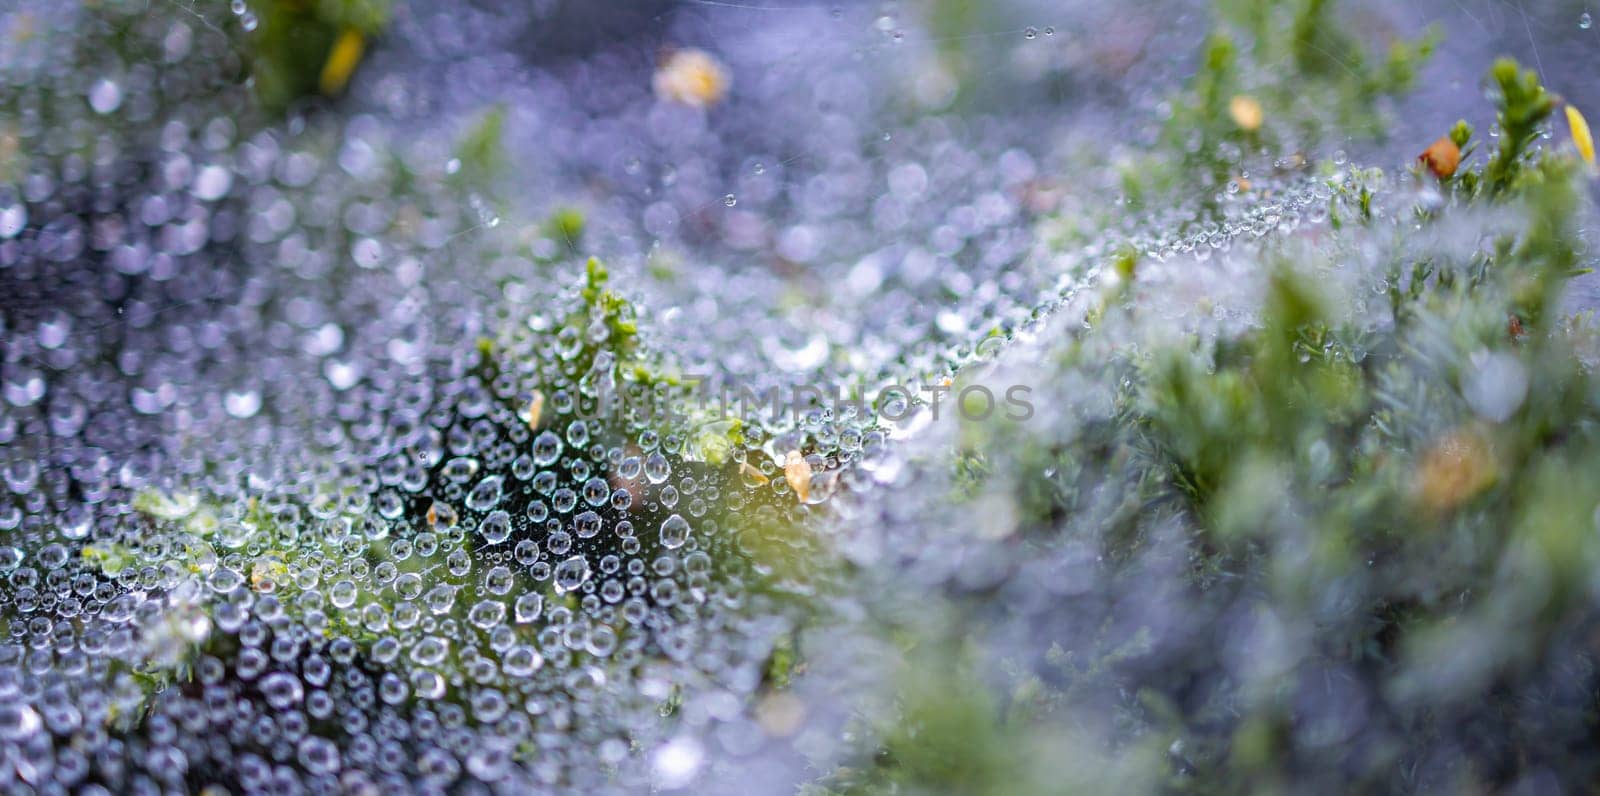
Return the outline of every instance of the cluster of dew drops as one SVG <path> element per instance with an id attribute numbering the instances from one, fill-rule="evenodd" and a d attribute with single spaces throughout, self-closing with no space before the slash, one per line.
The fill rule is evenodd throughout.
<path id="1" fill-rule="evenodd" d="M 541 308 L 508 334 L 452 269 L 522 257 L 516 238 L 486 221 L 480 201 L 451 192 L 438 146 L 400 146 L 410 192 L 395 189 L 399 166 L 379 157 L 382 133 L 358 119 L 333 132 L 297 121 L 286 131 L 253 124 L 235 74 L 237 55 L 208 17 L 110 8 L 100 16 L 37 3 L 5 19 L 32 32 L 0 51 L 1 145 L 29 155 L 0 182 L 0 292 L 4 292 L 0 475 L 0 788 L 151 793 L 218 783 L 244 791 L 441 789 L 462 782 L 584 790 L 694 772 L 701 733 L 747 735 L 738 700 L 758 687 L 772 640 L 788 625 L 768 585 L 786 578 L 802 550 L 784 530 L 838 487 L 840 467 L 884 442 L 867 419 L 818 417 L 784 433 L 689 429 L 648 416 L 588 417 L 598 380 L 619 379 L 623 368 L 602 314 L 570 284 L 527 289 L 519 306 Z M 501 266 L 572 274 L 571 262 Z M 663 761 L 641 753 L 671 735 Z M 236 24 L 249 29 L 255 19 L 235 2 Z"/>

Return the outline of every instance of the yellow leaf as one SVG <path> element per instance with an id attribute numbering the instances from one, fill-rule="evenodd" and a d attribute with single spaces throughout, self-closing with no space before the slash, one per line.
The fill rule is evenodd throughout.
<path id="1" fill-rule="evenodd" d="M 331 50 L 320 74 L 319 86 L 323 95 L 332 96 L 343 90 L 364 52 L 364 37 L 360 32 L 352 28 L 346 28 L 340 33 Z"/>
<path id="2" fill-rule="evenodd" d="M 1582 159 L 1591 166 L 1595 165 L 1596 160 L 1594 140 L 1586 120 L 1579 110 L 1570 104 L 1565 107 L 1567 118 L 1573 140 Z"/>

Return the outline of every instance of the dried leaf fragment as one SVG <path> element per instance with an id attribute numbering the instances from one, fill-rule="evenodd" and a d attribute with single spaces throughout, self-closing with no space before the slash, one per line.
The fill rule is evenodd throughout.
<path id="1" fill-rule="evenodd" d="M 769 737 L 787 737 L 792 735 L 804 725 L 806 715 L 805 704 L 798 698 L 788 693 L 773 693 L 762 699 L 757 705 L 755 711 L 756 722 Z"/>
<path id="2" fill-rule="evenodd" d="M 531 429 L 537 429 L 541 419 L 545 398 L 541 391 L 534 390 L 530 399 L 521 412 L 521 418 Z"/>
<path id="3" fill-rule="evenodd" d="M 660 64 L 653 77 L 652 84 L 657 97 L 693 107 L 702 108 L 718 104 L 726 95 L 731 79 L 725 66 L 710 54 L 700 49 L 688 48 L 673 52 Z"/>
<path id="4" fill-rule="evenodd" d="M 811 465 L 801 454 L 797 449 L 786 454 L 784 469 L 784 473 L 787 482 L 802 503 L 807 502 L 810 496 L 812 469 Z"/>
<path id="5" fill-rule="evenodd" d="M 1433 512 L 1442 513 L 1454 509 L 1491 486 L 1496 479 L 1495 465 L 1487 442 L 1477 433 L 1466 430 L 1457 430 L 1444 435 L 1423 455 L 1416 474 L 1415 489 L 1419 502 Z"/>
<path id="6" fill-rule="evenodd" d="M 429 507 L 426 513 L 426 520 L 431 528 L 449 528 L 455 526 L 458 521 L 457 511 L 448 504 L 435 500 Z"/>
<path id="7" fill-rule="evenodd" d="M 746 484 L 752 487 L 757 487 L 766 485 L 770 480 L 760 469 L 747 462 L 740 462 L 740 472 Z"/>
<path id="8" fill-rule="evenodd" d="M 1442 136 L 1427 148 L 1418 158 L 1439 180 L 1446 180 L 1452 177 L 1457 170 L 1461 157 L 1461 151 L 1458 145 L 1447 136 Z"/>
<path id="9" fill-rule="evenodd" d="M 1255 132 L 1261 127 L 1264 121 L 1264 111 L 1258 100 L 1248 95 L 1236 95 L 1230 100 L 1228 109 L 1230 117 L 1239 128 L 1247 132 Z"/>

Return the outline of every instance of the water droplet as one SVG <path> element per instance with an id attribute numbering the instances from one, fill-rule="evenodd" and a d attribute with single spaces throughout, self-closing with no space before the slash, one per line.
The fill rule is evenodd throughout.
<path id="1" fill-rule="evenodd" d="M 466 507 L 470 510 L 479 512 L 488 511 L 496 506 L 500 501 L 503 491 L 502 487 L 503 481 L 502 476 L 494 475 L 486 478 L 479 482 L 468 495 L 465 502 Z"/>
<path id="2" fill-rule="evenodd" d="M 26 206 L 20 202 L 6 207 L 0 207 L 0 239 L 12 238 L 19 234 L 26 226 L 28 215 Z"/>
<path id="3" fill-rule="evenodd" d="M 496 600 L 483 600 L 474 605 L 468 615 L 469 621 L 478 628 L 487 630 L 499 625 L 505 615 L 505 604 Z"/>
<path id="4" fill-rule="evenodd" d="M 207 165 L 197 172 L 193 182 L 192 191 L 195 197 L 203 201 L 215 201 L 226 195 L 232 183 L 232 174 L 228 169 L 215 165 Z"/>
<path id="5" fill-rule="evenodd" d="M 665 481 L 672 471 L 669 461 L 658 451 L 650 454 L 644 464 L 644 471 L 647 479 L 653 484 L 659 484 Z"/>
<path id="6" fill-rule="evenodd" d="M 224 395 L 224 409 L 232 417 L 240 419 L 247 419 L 257 414 L 261 406 L 261 397 L 259 392 L 253 390 L 231 391 Z"/>
<path id="7" fill-rule="evenodd" d="M 563 593 L 572 591 L 582 586 L 590 578 L 590 566 L 586 556 L 579 554 L 566 559 L 556 566 L 554 574 L 557 591 Z"/>
<path id="8" fill-rule="evenodd" d="M 682 788 L 693 782 L 704 762 L 704 749 L 695 739 L 683 737 L 670 741 L 657 750 L 652 761 L 653 772 L 660 787 L 669 790 Z"/>
<path id="9" fill-rule="evenodd" d="M 532 622 L 541 615 L 543 608 L 543 596 L 536 592 L 529 592 L 518 597 L 514 604 L 514 618 L 517 623 L 524 624 Z"/>
<path id="10" fill-rule="evenodd" d="M 377 267 L 383 255 L 382 244 L 372 238 L 363 238 L 355 243 L 352 247 L 352 257 L 359 267 L 369 269 Z"/>
<path id="11" fill-rule="evenodd" d="M 503 510 L 495 510 L 485 517 L 478 529 L 485 542 L 492 544 L 499 544 L 505 542 L 511 534 L 512 526 L 509 513 Z"/>
<path id="12" fill-rule="evenodd" d="M 689 523 L 680 515 L 675 513 L 664 520 L 660 527 L 660 540 L 662 545 L 668 549 L 676 549 L 683 546 L 687 540 L 691 529 Z"/>
<path id="13" fill-rule="evenodd" d="M 30 738 L 39 731 L 42 722 L 37 712 L 27 705 L 13 703 L 0 707 L 0 737 L 13 742 L 19 742 Z"/>
<path id="14" fill-rule="evenodd" d="M 107 78 L 98 81 L 89 89 L 88 100 L 91 107 L 96 113 L 103 115 L 112 113 L 120 107 L 123 99 L 122 88 L 115 82 Z"/>
<path id="15" fill-rule="evenodd" d="M 533 443 L 533 457 L 535 464 L 542 467 L 550 465 L 557 460 L 561 454 L 563 447 L 563 443 L 558 435 L 549 430 L 545 430 L 536 437 Z"/>

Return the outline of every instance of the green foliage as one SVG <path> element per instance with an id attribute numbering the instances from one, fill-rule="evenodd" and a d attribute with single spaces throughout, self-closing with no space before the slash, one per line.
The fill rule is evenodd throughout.
<path id="1" fill-rule="evenodd" d="M 586 226 L 586 220 L 582 211 L 571 207 L 565 207 L 557 210 L 550 215 L 545 224 L 544 229 L 546 236 L 559 242 L 568 253 L 575 254 L 582 248 L 583 237 Z"/>
<path id="2" fill-rule="evenodd" d="M 1496 61 L 1490 73 L 1497 88 L 1497 122 L 1501 130 L 1500 143 L 1495 155 L 1486 168 L 1485 178 L 1491 191 L 1502 192 L 1511 187 L 1521 171 L 1531 146 L 1538 137 L 1541 125 L 1555 110 L 1555 99 L 1544 89 L 1535 71 L 1521 68 L 1514 60 L 1504 58 Z"/>
<path id="3" fill-rule="evenodd" d="M 1342 135 L 1380 136 L 1385 126 L 1377 111 L 1381 99 L 1401 96 L 1413 87 L 1419 69 L 1436 47 L 1436 35 L 1431 32 L 1414 41 L 1390 41 L 1385 57 L 1373 58 L 1366 43 L 1347 29 L 1332 0 L 1231 0 L 1217 3 L 1217 23 L 1202 45 L 1195 73 L 1182 93 L 1172 101 L 1172 114 L 1163 127 L 1160 140 L 1163 153 L 1139 163 L 1129 188 L 1133 197 L 1164 196 L 1176 190 L 1207 195 L 1238 175 L 1251 154 L 1271 151 L 1279 157 L 1312 149 L 1332 130 Z M 1240 48 L 1239 40 L 1251 41 L 1249 48 Z"/>
<path id="4" fill-rule="evenodd" d="M 1568 180 L 1573 166 L 1560 159 L 1548 157 L 1534 149 L 1556 107 L 1557 99 L 1543 87 L 1534 71 L 1525 69 L 1509 57 L 1496 60 L 1489 74 L 1489 81 L 1495 87 L 1491 95 L 1496 107 L 1496 125 L 1499 130 L 1499 142 L 1487 163 L 1469 168 L 1442 180 L 1455 195 L 1469 200 L 1510 192 L 1524 184 Z M 1465 165 L 1474 153 L 1476 145 L 1472 140 L 1475 130 L 1464 121 L 1458 121 L 1446 136 L 1460 151 L 1461 162 Z"/>
<path id="5" fill-rule="evenodd" d="M 899 679 L 899 711 L 875 729 L 883 742 L 870 759 L 839 770 L 815 785 L 812 793 L 851 796 L 890 793 L 917 794 L 971 793 L 975 796 L 1066 796 L 1085 793 L 1150 791 L 1156 784 L 1157 750 L 1145 744 L 1115 758 L 1085 736 L 1036 721 L 1043 716 L 1066 711 L 1038 680 L 1025 680 L 1001 698 L 976 670 L 973 652 L 951 641 L 910 649 L 920 663 L 906 667 Z"/>
<path id="6" fill-rule="evenodd" d="M 505 172 L 504 132 L 507 109 L 502 105 L 496 105 L 482 112 L 456 145 L 455 156 L 459 163 L 459 169 L 455 175 L 457 183 L 464 186 L 484 187 L 496 184 L 496 177 Z"/>
<path id="7" fill-rule="evenodd" d="M 366 39 L 379 34 L 390 17 L 390 0 L 269 0 L 253 4 L 259 25 L 249 37 L 253 79 L 259 102 L 270 111 L 282 111 L 306 97 L 335 95 L 341 91 L 360 58 Z"/>
<path id="8" fill-rule="evenodd" d="M 958 100 L 971 96 L 974 54 L 969 51 L 973 32 L 984 28 L 983 4 L 978 0 L 932 0 L 928 20 L 930 29 L 938 44 L 940 65 L 957 79 Z"/>

